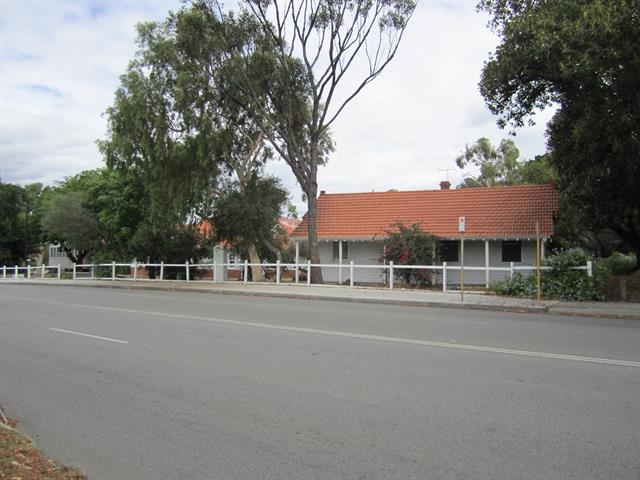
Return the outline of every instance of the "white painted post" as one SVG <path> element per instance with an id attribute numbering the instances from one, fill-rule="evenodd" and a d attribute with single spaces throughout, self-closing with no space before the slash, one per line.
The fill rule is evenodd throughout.
<path id="1" fill-rule="evenodd" d="M 245 284 L 247 284 L 248 280 L 248 262 L 246 259 L 244 262 L 243 279 Z"/>
<path id="2" fill-rule="evenodd" d="M 390 261 L 389 266 L 390 271 L 389 288 L 392 289 L 393 289 L 394 283 L 394 265 L 393 261 Z"/>
<path id="3" fill-rule="evenodd" d="M 217 273 L 216 275 L 217 267 L 217 261 L 215 257 L 215 252 L 214 254 L 213 270 L 212 277 L 213 283 L 216 283 L 217 279 Z"/>
<path id="4" fill-rule="evenodd" d="M 587 273 L 588 277 L 592 277 L 593 275 L 593 264 L 591 260 L 587 261 Z"/>
<path id="5" fill-rule="evenodd" d="M 354 285 L 354 262 L 352 259 L 350 262 L 350 287 L 351 289 Z"/>
<path id="6" fill-rule="evenodd" d="M 112 263 L 112 276 L 111 280 L 114 281 L 115 281 L 116 271 L 116 265 L 114 260 Z"/>
<path id="7" fill-rule="evenodd" d="M 489 240 L 485 240 L 485 288 L 489 290 L 490 276 L 490 255 Z"/>
<path id="8" fill-rule="evenodd" d="M 311 262 L 309 259 L 307 262 L 307 286 L 309 287 L 311 284 Z"/>
<path id="9" fill-rule="evenodd" d="M 94 280 L 95 276 L 94 270 L 94 266 L 92 263 L 91 268 L 91 280 Z"/>
<path id="10" fill-rule="evenodd" d="M 339 250 L 338 255 L 338 261 L 339 265 L 338 272 L 338 282 L 340 286 L 342 283 L 342 271 L 343 255 L 342 246 L 342 242 L 341 239 L 338 243 Z"/>
<path id="11" fill-rule="evenodd" d="M 160 268 L 160 281 L 163 281 L 164 279 L 164 263 L 165 262 L 161 261 Z"/>
<path id="12" fill-rule="evenodd" d="M 186 277 L 185 276 L 186 282 L 189 282 L 190 275 L 189 268 L 189 262 L 188 259 L 185 263 L 185 267 Z"/>
<path id="13" fill-rule="evenodd" d="M 3 265 L 3 280 L 6 279 L 6 265 Z"/>
<path id="14" fill-rule="evenodd" d="M 137 280 L 137 260 L 134 260 L 133 267 L 133 281 L 136 282 Z"/>
<path id="15" fill-rule="evenodd" d="M 280 283 L 281 276 L 280 269 L 280 260 L 277 260 L 276 265 L 276 285 L 279 285 Z"/>
<path id="16" fill-rule="evenodd" d="M 18 278 L 18 267 L 19 266 L 15 265 L 14 270 L 14 280 L 17 280 Z"/>
<path id="17" fill-rule="evenodd" d="M 31 267 L 29 263 L 27 266 L 27 278 L 30 279 L 31 279 Z"/>
<path id="18" fill-rule="evenodd" d="M 443 292 L 446 292 L 447 290 L 447 263 L 445 260 L 442 264 L 443 270 Z"/>
<path id="19" fill-rule="evenodd" d="M 510 279 L 513 280 L 514 274 L 514 262 L 510 262 Z"/>
<path id="20" fill-rule="evenodd" d="M 74 280 L 76 280 L 76 264 L 74 261 L 73 265 L 73 269 L 72 278 Z"/>
<path id="21" fill-rule="evenodd" d="M 41 279 L 44 279 L 45 275 L 45 267 L 44 263 L 42 264 L 41 265 L 41 269 L 42 267 L 41 274 Z"/>
<path id="22" fill-rule="evenodd" d="M 295 283 L 298 284 L 299 282 L 299 243 L 297 240 L 295 243 Z"/>
<path id="23" fill-rule="evenodd" d="M 58 264 L 57 275 L 58 280 L 62 279 L 61 278 L 61 266 L 62 265 Z"/>

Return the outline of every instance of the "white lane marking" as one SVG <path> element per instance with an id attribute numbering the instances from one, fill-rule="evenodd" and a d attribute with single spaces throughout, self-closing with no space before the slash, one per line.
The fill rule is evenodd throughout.
<path id="1" fill-rule="evenodd" d="M 205 317 L 120 308 L 71 303 L 37 299 L 29 299 L 27 300 L 98 310 L 114 311 L 124 313 L 202 321 L 214 323 L 242 326 L 248 326 L 276 330 L 334 336 L 424 346 L 462 350 L 514 355 L 528 357 L 544 358 L 610 365 L 640 367 L 640 362 L 614 359 L 552 353 L 463 344 L 396 337 L 392 337 L 350 332 L 346 332 L 291 326 Z"/>
<path id="2" fill-rule="evenodd" d="M 118 343 L 124 344 L 128 344 L 130 342 L 121 340 L 100 336 L 94 335 L 78 332 L 62 329 L 54 328 L 48 328 L 52 331 L 66 333 L 86 337 L 108 341 Z"/>

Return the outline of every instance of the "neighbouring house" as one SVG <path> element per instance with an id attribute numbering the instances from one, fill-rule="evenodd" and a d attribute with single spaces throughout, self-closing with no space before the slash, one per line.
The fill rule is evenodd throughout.
<path id="1" fill-rule="evenodd" d="M 448 266 L 460 266 L 460 240 L 462 235 L 458 230 L 459 217 L 466 217 L 464 237 L 464 267 L 502 267 L 536 265 L 536 223 L 538 223 L 542 242 L 542 253 L 554 231 L 554 216 L 558 208 L 558 193 L 553 184 L 451 189 L 449 181 L 443 181 L 439 190 L 399 191 L 328 194 L 322 190 L 317 201 L 317 225 L 322 265 L 348 265 L 342 269 L 341 279 L 343 283 L 349 282 L 349 263 L 364 265 L 383 264 L 383 242 L 387 231 L 399 222 L 407 226 L 419 223 L 424 231 L 436 236 L 440 241 L 440 264 L 445 260 Z M 354 281 L 358 283 L 383 283 L 386 279 L 384 269 L 362 268 L 354 272 Z M 465 271 L 465 283 L 482 284 L 507 276 L 509 272 L 489 272 L 490 279 L 483 270 Z M 302 222 L 289 237 L 297 242 L 307 239 L 308 225 L 306 214 Z M 333 267 L 322 267 L 323 279 L 328 282 L 338 282 L 340 269 Z M 459 271 L 450 271 L 447 276 L 447 283 L 459 282 Z M 442 282 L 441 272 L 433 276 L 434 283 Z"/>
<path id="2" fill-rule="evenodd" d="M 63 270 L 67 270 L 73 268 L 73 264 L 72 260 L 68 257 L 62 248 L 58 243 L 49 243 L 45 245 L 48 250 L 48 266 L 53 267 L 60 266 Z M 74 255 L 77 253 L 76 250 L 72 250 Z M 88 259 L 86 263 L 89 263 Z"/>

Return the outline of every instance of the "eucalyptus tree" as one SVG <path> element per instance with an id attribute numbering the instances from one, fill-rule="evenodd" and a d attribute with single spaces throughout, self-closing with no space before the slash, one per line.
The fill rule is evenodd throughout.
<path id="1" fill-rule="evenodd" d="M 186 42 L 202 60 L 204 68 L 215 76 L 224 73 L 225 91 L 258 123 L 275 152 L 288 164 L 305 194 L 308 205 L 308 238 L 310 259 L 314 264 L 320 261 L 317 234 L 318 167 L 325 162 L 333 147 L 330 137 L 330 128 L 344 110 L 366 86 L 378 77 L 394 57 L 416 5 L 415 0 L 247 0 L 241 3 L 240 14 L 225 10 L 217 0 L 197 0 L 193 2 L 200 17 L 192 16 L 190 29 L 199 33 Z M 321 269 L 312 269 L 313 282 L 322 282 Z"/>
<path id="2" fill-rule="evenodd" d="M 177 46 L 179 19 L 190 12 L 184 9 L 161 22 L 150 22 L 138 25 L 138 50 L 125 75 L 121 76 L 121 85 L 116 94 L 114 104 L 107 112 L 109 123 L 109 136 L 100 145 L 110 167 L 118 169 L 134 171 L 143 177 L 151 202 L 150 214 L 154 221 L 149 223 L 142 238 L 155 238 L 153 224 L 158 224 L 157 232 L 164 232 L 168 225 L 197 221 L 210 217 L 219 198 L 238 188 L 241 194 L 255 175 L 261 175 L 264 164 L 273 154 L 266 144 L 264 132 L 239 106 L 220 93 L 218 86 L 202 71 L 193 67 L 195 60 Z M 260 261 L 255 244 L 251 242 L 242 242 L 254 266 L 254 279 L 260 276 Z M 216 225 L 216 230 L 225 231 L 225 226 Z"/>

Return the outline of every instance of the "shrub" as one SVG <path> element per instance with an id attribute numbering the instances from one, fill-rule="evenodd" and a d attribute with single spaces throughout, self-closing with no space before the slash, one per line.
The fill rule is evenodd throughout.
<path id="1" fill-rule="evenodd" d="M 607 258 L 599 259 L 595 262 L 596 270 L 600 271 L 601 270 L 611 275 L 616 275 L 623 274 L 632 270 L 636 265 L 636 259 L 634 255 L 626 255 L 619 252 L 615 252 Z"/>
<path id="2" fill-rule="evenodd" d="M 599 269 L 594 269 L 594 276 L 589 277 L 584 270 L 576 270 L 571 267 L 585 266 L 590 257 L 583 250 L 575 248 L 558 252 L 545 260 L 543 265 L 551 267 L 551 270 L 544 270 L 541 275 L 541 296 L 546 299 L 558 299 L 584 301 L 605 300 L 603 289 L 604 282 L 608 276 L 608 272 L 605 268 Z M 514 278 L 496 282 L 492 286 L 491 290 L 501 295 L 514 296 L 528 298 L 535 298 L 537 291 L 536 278 L 534 274 L 527 277 L 517 274 Z"/>
<path id="3" fill-rule="evenodd" d="M 384 240 L 384 261 L 393 261 L 395 265 L 428 265 L 433 263 L 436 240 L 434 236 L 422 230 L 420 224 L 414 224 L 408 227 L 399 222 L 395 224 L 386 232 L 387 236 Z M 429 272 L 425 270 L 407 269 L 399 269 L 396 274 L 407 284 L 427 285 L 431 279 Z"/>
<path id="4" fill-rule="evenodd" d="M 530 276 L 524 277 L 522 274 L 518 273 L 514 275 L 513 279 L 500 280 L 493 283 L 491 287 L 492 291 L 500 295 L 528 298 L 533 298 L 536 294 L 535 276 Z"/>

